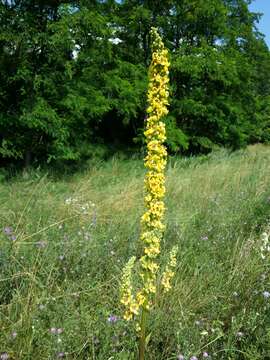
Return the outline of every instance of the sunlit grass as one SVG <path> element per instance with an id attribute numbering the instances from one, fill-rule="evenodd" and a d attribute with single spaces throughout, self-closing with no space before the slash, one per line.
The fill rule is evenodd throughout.
<path id="1" fill-rule="evenodd" d="M 128 258 L 138 252 L 139 220 L 143 210 L 143 198 L 142 187 L 144 172 L 142 160 L 113 159 L 62 181 L 36 171 L 0 184 L 0 224 L 2 229 L 9 226 L 16 237 L 14 242 L 2 231 L 0 237 L 0 317 L 1 321 L 0 353 L 8 353 L 11 359 L 52 359 L 63 356 L 68 359 L 133 359 L 136 352 L 132 330 L 118 317 L 116 322 L 107 321 L 110 315 L 120 316 L 118 291 L 121 271 Z M 165 259 L 170 248 L 175 244 L 179 244 L 178 265 L 174 288 L 169 297 L 157 296 L 157 306 L 150 320 L 151 336 L 149 346 L 150 359 L 175 359 L 182 353 L 187 360 L 192 356 L 202 357 L 204 350 L 216 359 L 267 359 L 270 353 L 270 326 L 269 301 L 262 293 L 270 290 L 269 271 L 270 259 L 262 260 L 259 253 L 260 235 L 269 222 L 270 204 L 269 147 L 257 145 L 246 150 L 230 154 L 224 151 L 196 158 L 171 158 L 167 170 L 166 218 L 167 228 L 162 245 Z M 51 328 L 64 329 L 61 334 L 55 334 Z"/>

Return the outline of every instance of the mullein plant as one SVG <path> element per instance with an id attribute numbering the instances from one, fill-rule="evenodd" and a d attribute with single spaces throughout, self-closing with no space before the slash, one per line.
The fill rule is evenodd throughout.
<path id="1" fill-rule="evenodd" d="M 171 281 L 174 275 L 176 264 L 177 247 L 173 247 L 170 254 L 168 263 L 163 273 L 160 273 L 158 259 L 160 252 L 160 244 L 165 228 L 163 221 L 165 209 L 163 200 L 165 193 L 165 177 L 164 173 L 167 160 L 167 153 L 164 143 L 166 139 L 165 123 L 161 119 L 168 114 L 169 80 L 169 66 L 168 53 L 156 28 L 151 28 L 152 48 L 152 60 L 149 70 L 148 103 L 145 135 L 147 147 L 147 154 L 145 158 L 145 166 L 147 170 L 144 182 L 145 184 L 145 204 L 146 210 L 141 219 L 141 234 L 140 238 L 144 247 L 143 254 L 138 262 L 139 273 L 141 280 L 140 286 L 133 288 L 132 281 L 132 273 L 136 263 L 136 258 L 132 257 L 124 267 L 123 272 L 121 286 L 121 302 L 124 306 L 124 319 L 128 321 L 135 319 L 139 340 L 139 359 L 143 360 L 145 356 L 147 315 L 154 306 L 154 299 L 159 283 L 166 293 L 171 287 Z"/>

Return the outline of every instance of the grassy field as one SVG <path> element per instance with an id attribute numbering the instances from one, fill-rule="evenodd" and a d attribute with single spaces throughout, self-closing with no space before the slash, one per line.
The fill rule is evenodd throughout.
<path id="1" fill-rule="evenodd" d="M 94 165 L 88 171 L 61 179 L 35 172 L 0 183 L 0 225 L 2 229 L 0 236 L 0 359 L 90 359 L 97 360 L 122 359 L 131 360 L 136 358 L 136 342 L 134 326 L 121 320 L 121 307 L 119 303 L 119 282 L 123 266 L 132 255 L 140 256 L 139 231 L 140 217 L 143 211 L 143 181 L 144 171 L 142 159 L 115 159 Z M 233 154 L 223 151 L 196 158 L 172 158 L 169 162 L 167 172 L 166 218 L 167 228 L 162 245 L 161 263 L 165 261 L 172 244 L 179 244 L 178 263 L 173 289 L 165 296 L 158 296 L 156 307 L 151 316 L 149 326 L 151 334 L 148 346 L 148 359 L 196 359 L 238 359 L 270 359 L 270 256 L 261 257 L 261 234 L 268 229 L 270 214 L 270 147 L 257 145 Z"/>

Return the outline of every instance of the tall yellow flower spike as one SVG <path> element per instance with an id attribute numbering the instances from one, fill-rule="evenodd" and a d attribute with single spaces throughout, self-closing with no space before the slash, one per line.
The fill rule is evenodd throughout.
<path id="1" fill-rule="evenodd" d="M 164 170 L 166 165 L 167 153 L 164 143 L 166 139 L 165 126 L 161 119 L 169 112 L 167 110 L 169 93 L 168 89 L 169 81 L 169 68 L 168 51 L 164 46 L 163 42 L 156 29 L 152 27 L 151 34 L 153 40 L 152 45 L 152 61 L 149 70 L 148 101 L 146 129 L 144 133 L 147 145 L 147 154 L 145 158 L 145 166 L 148 170 L 145 179 L 145 189 L 146 193 L 145 200 L 146 211 L 141 219 L 141 229 L 142 227 L 141 240 L 144 245 L 144 254 L 140 260 L 141 268 L 140 275 L 143 281 L 143 287 L 140 291 L 140 297 L 144 299 L 142 306 L 147 310 L 152 306 L 152 296 L 156 291 L 156 283 L 157 273 L 159 266 L 156 259 L 160 252 L 160 243 L 165 227 L 162 221 L 164 216 L 165 208 L 163 200 L 165 193 L 165 181 Z"/>
<path id="2" fill-rule="evenodd" d="M 139 360 L 144 359 L 145 347 L 146 314 L 150 310 L 153 303 L 153 296 L 156 292 L 157 277 L 159 266 L 157 262 L 157 258 L 160 252 L 160 243 L 165 227 L 163 221 L 165 209 L 163 200 L 165 193 L 165 179 L 164 172 L 167 160 L 167 153 L 164 143 L 166 136 L 165 125 L 161 118 L 168 114 L 169 80 L 169 69 L 168 50 L 165 48 L 161 38 L 158 33 L 156 28 L 151 28 L 152 46 L 152 61 L 149 69 L 148 102 L 146 128 L 144 134 L 146 138 L 147 148 L 147 153 L 144 164 L 147 170 L 144 182 L 145 186 L 145 204 L 146 210 L 141 219 L 141 240 L 144 246 L 144 253 L 139 261 L 140 267 L 140 276 L 142 280 L 142 285 L 135 296 L 132 296 L 131 273 L 135 260 L 130 260 L 126 266 L 123 273 L 121 297 L 121 302 L 125 307 L 124 319 L 129 320 L 140 313 L 140 322 L 137 326 L 140 341 L 139 346 Z M 161 284 L 166 292 L 170 289 L 170 282 L 174 274 L 173 270 L 176 264 L 176 255 L 177 249 L 176 247 L 171 251 L 170 260 L 162 276 Z"/>

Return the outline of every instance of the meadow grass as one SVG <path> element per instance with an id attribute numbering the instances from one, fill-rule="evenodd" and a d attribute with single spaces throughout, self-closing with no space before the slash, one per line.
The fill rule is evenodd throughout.
<path id="1" fill-rule="evenodd" d="M 119 301 L 119 290 L 122 267 L 132 255 L 140 256 L 141 246 L 139 242 L 140 218 L 143 212 L 143 163 L 141 159 L 114 159 L 94 165 L 88 171 L 61 179 L 35 171 L 0 184 L 0 252 L 1 277 L 0 282 L 0 358 L 21 359 L 135 359 L 137 350 L 134 327 L 121 319 L 122 310 Z M 270 359 L 270 282 L 269 277 L 270 257 L 263 260 L 260 255 L 261 233 L 269 227 L 270 207 L 270 176 L 269 169 L 270 147 L 258 145 L 233 153 L 224 150 L 205 156 L 190 158 L 170 158 L 167 169 L 166 220 L 167 228 L 162 244 L 162 263 L 166 263 L 167 254 L 173 245 L 179 245 L 177 270 L 172 290 L 166 295 L 157 294 L 155 308 L 149 320 L 148 359 L 175 359 L 182 354 L 187 360 L 194 356 L 201 359 L 208 354 L 213 359 Z"/>

